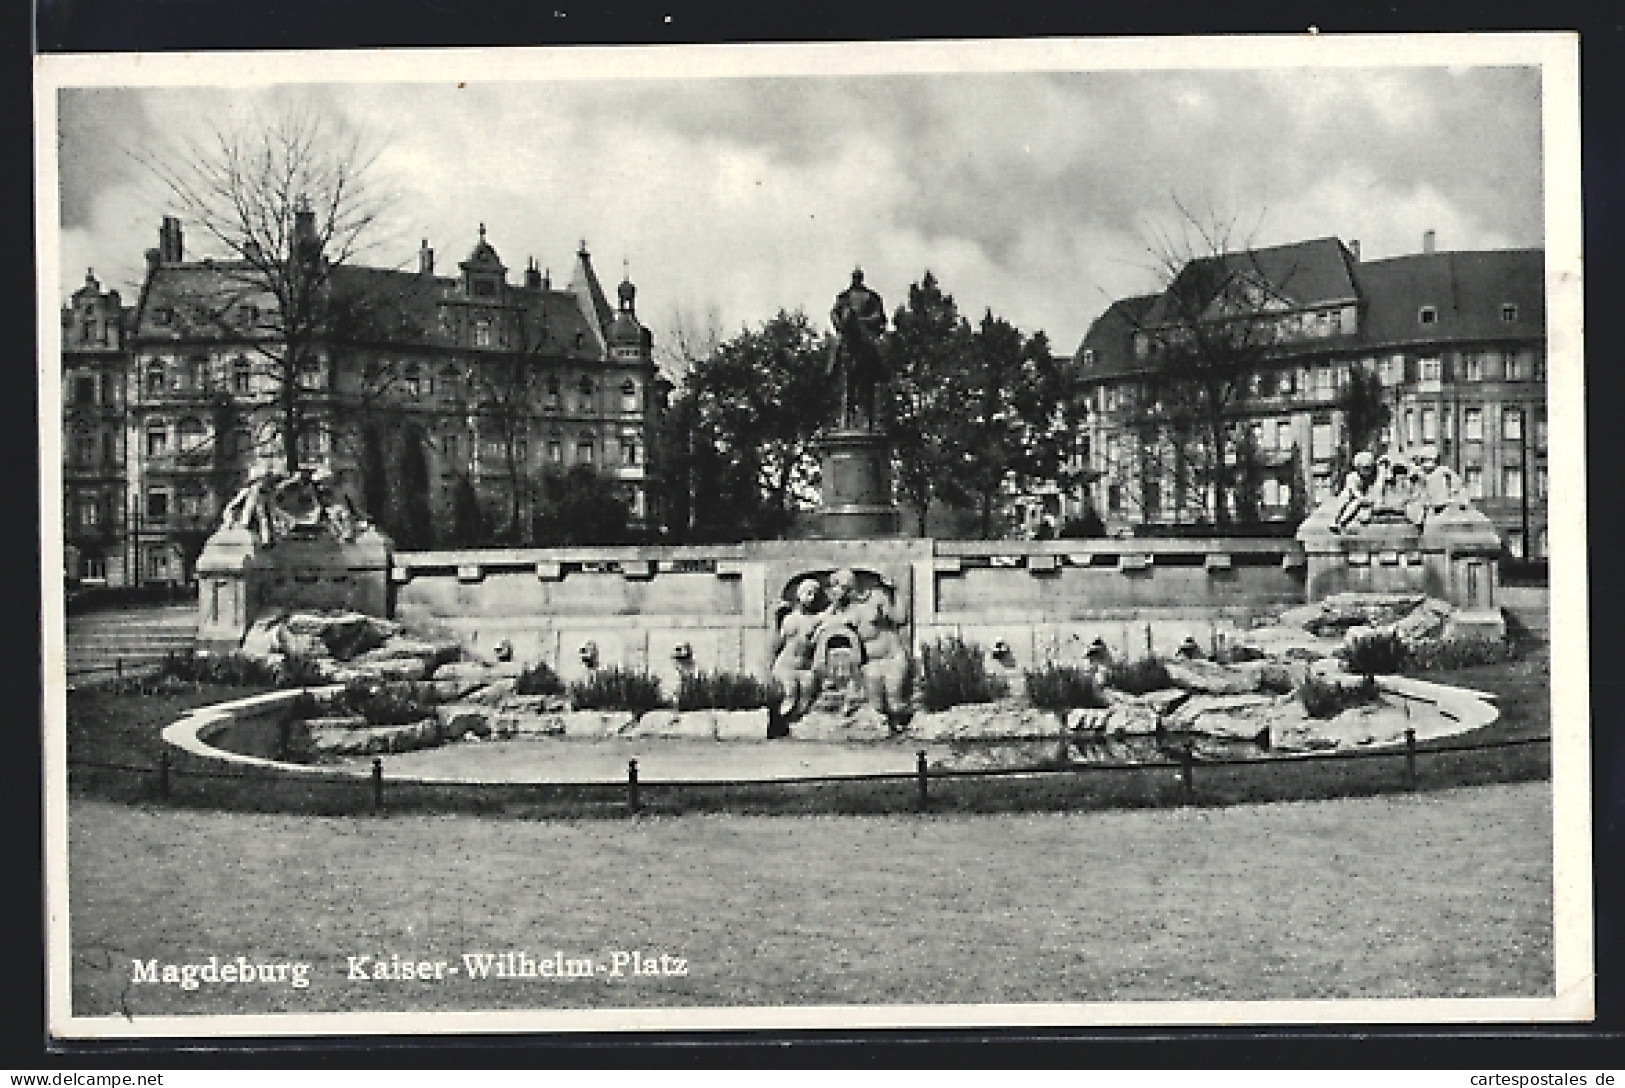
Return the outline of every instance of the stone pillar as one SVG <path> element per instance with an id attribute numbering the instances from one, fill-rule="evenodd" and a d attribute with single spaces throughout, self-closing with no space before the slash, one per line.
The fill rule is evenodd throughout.
<path id="1" fill-rule="evenodd" d="M 1450 618 L 1448 633 L 1454 635 L 1472 635 L 1498 638 L 1505 636 L 1505 622 L 1498 603 L 1498 566 L 1502 542 L 1489 517 L 1469 506 L 1443 509 L 1429 518 L 1423 532 L 1424 545 L 1438 566 L 1445 589 L 1443 596 L 1458 609 Z"/>
<path id="2" fill-rule="evenodd" d="M 889 442 L 885 434 L 862 430 L 836 430 L 826 434 L 821 441 L 822 477 L 819 536 L 825 539 L 857 539 L 894 536 L 900 532 L 900 513 L 893 497 Z"/>
<path id="3" fill-rule="evenodd" d="M 243 528 L 227 528 L 216 531 L 206 542 L 196 565 L 199 590 L 199 622 L 196 640 L 199 649 L 211 652 L 229 652 L 237 649 L 252 622 L 264 593 L 266 573 L 269 567 L 252 532 Z"/>

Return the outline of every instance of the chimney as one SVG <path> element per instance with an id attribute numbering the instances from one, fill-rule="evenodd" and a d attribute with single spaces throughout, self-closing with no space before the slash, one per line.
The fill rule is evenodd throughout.
<path id="1" fill-rule="evenodd" d="M 1348 248 L 1355 262 L 1361 261 L 1361 245 L 1359 239 L 1353 239 L 1348 244 Z"/>
<path id="2" fill-rule="evenodd" d="M 1423 235 L 1423 247 L 1422 252 L 1425 254 L 1433 254 L 1436 249 L 1436 231 L 1432 229 L 1427 229 Z"/>
<path id="3" fill-rule="evenodd" d="M 524 279 L 526 289 L 539 290 L 542 286 L 542 277 L 541 272 L 534 259 L 530 258 L 527 262 Z"/>
<path id="4" fill-rule="evenodd" d="M 419 256 L 419 271 L 421 275 L 432 275 L 434 271 L 434 253 L 426 238 L 421 240 Z"/>
<path id="5" fill-rule="evenodd" d="M 167 264 L 180 263 L 184 256 L 183 235 L 180 220 L 173 216 L 163 216 L 160 232 L 159 258 L 161 262 Z"/>
<path id="6" fill-rule="evenodd" d="M 309 259 L 319 255 L 320 241 L 317 231 L 315 214 L 305 196 L 301 194 L 297 199 L 294 217 L 293 237 L 295 252 L 299 257 Z"/>

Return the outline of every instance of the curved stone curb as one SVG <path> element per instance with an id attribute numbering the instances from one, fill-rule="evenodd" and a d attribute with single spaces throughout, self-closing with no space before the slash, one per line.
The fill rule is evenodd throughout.
<path id="1" fill-rule="evenodd" d="M 307 692 L 322 698 L 343 692 L 342 684 L 315 688 L 272 691 L 195 709 L 163 730 L 161 737 L 166 745 L 202 759 L 237 765 L 331 777 L 358 778 L 371 773 L 364 769 L 351 770 L 330 766 L 290 763 L 239 753 L 216 747 L 207 741 L 206 734 L 210 729 L 238 719 L 245 710 L 265 711 L 279 709 L 291 704 Z"/>

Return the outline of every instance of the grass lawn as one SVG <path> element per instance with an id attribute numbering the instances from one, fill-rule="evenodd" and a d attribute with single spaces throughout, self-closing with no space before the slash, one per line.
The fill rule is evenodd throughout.
<path id="1" fill-rule="evenodd" d="M 459 816 L 320 818 L 164 809 L 79 798 L 70 806 L 73 1005 L 79 1015 L 653 1006 L 1549 995 L 1553 986 L 1550 784 L 1533 782 L 1414 795 L 1217 809 L 910 817 L 690 817 L 628 821 L 530 822 Z M 684 957 L 683 977 L 365 982 L 346 980 L 346 955 L 460 961 L 462 954 L 511 950 L 599 959 L 618 949 Z M 194 964 L 210 956 L 311 962 L 308 990 L 277 983 L 201 986 L 131 985 L 132 959 Z"/>

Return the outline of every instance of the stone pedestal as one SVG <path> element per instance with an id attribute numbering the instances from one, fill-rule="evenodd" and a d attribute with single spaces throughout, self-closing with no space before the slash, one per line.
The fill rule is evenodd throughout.
<path id="1" fill-rule="evenodd" d="M 352 542 L 343 542 L 325 533 L 304 538 L 287 535 L 268 547 L 246 528 L 225 528 L 214 533 L 205 544 L 198 561 L 199 611 L 198 648 L 218 653 L 235 650 L 258 615 L 270 608 L 353 611 L 384 618 L 390 614 L 390 572 L 393 548 L 388 538 L 375 530 L 365 530 Z"/>
<path id="2" fill-rule="evenodd" d="M 1297 534 L 1307 560 L 1306 598 L 1311 603 L 1341 592 L 1416 593 L 1445 600 L 1456 608 L 1450 622 L 1450 633 L 1499 637 L 1505 629 L 1497 598 L 1500 539 L 1488 517 L 1472 507 L 1450 507 L 1430 515 L 1420 529 L 1402 518 L 1381 516 L 1340 533 L 1331 530 L 1331 513 L 1325 506 L 1305 520 Z"/>
<path id="3" fill-rule="evenodd" d="M 884 433 L 856 430 L 839 430 L 825 434 L 820 444 L 822 459 L 822 500 L 819 512 L 819 536 L 824 539 L 859 539 L 897 535 L 900 530 L 900 513 L 893 498 L 889 441 Z"/>

